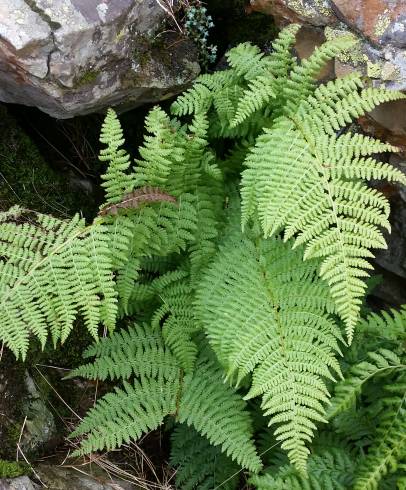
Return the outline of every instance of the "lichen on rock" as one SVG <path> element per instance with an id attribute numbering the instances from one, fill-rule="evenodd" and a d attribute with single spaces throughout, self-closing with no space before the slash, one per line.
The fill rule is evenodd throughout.
<path id="1" fill-rule="evenodd" d="M 130 77 L 136 63 L 133 58 L 134 47 L 140 38 L 147 39 L 151 47 L 164 29 L 165 12 L 157 2 L 148 0 L 112 0 L 108 2 L 92 0 L 16 0 L 12 2 L 0 2 L 0 100 L 34 106 L 57 118 L 66 118 L 105 110 L 109 106 L 136 107 L 147 102 L 155 102 L 180 91 L 198 75 L 200 69 L 197 60 L 197 54 L 187 39 L 183 39 L 182 43 L 188 43 L 188 55 L 185 59 L 177 43 L 166 45 L 162 48 L 170 53 L 172 58 L 178 60 L 176 65 L 162 64 L 162 56 L 151 56 L 152 70 L 145 70 L 140 77 Z"/>

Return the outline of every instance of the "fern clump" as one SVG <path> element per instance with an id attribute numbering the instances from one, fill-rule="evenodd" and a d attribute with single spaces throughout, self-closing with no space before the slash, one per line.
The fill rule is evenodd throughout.
<path id="1" fill-rule="evenodd" d="M 61 220 L 15 207 L 0 214 L 1 259 L 0 292 L 0 338 L 18 355 L 25 355 L 32 334 L 45 343 L 50 333 L 54 343 L 65 340 L 79 315 L 97 341 L 84 354 L 85 364 L 69 374 L 114 383 L 115 389 L 98 400 L 71 436 L 78 438 L 78 455 L 113 449 L 165 424 L 173 428 L 171 463 L 178 468 L 178 488 L 237 488 L 243 477 L 258 489 L 346 489 L 403 488 L 405 464 L 405 309 L 364 316 L 366 285 L 374 249 L 386 247 L 383 232 L 389 230 L 389 204 L 385 196 L 367 185 L 372 178 L 406 183 L 405 174 L 376 158 L 377 153 L 398 151 L 390 145 L 355 132 L 348 125 L 381 103 L 405 97 L 400 93 L 367 87 L 357 73 L 321 85 L 316 78 L 324 64 L 353 43 L 346 37 L 327 42 L 299 64 L 291 53 L 299 26 L 290 25 L 279 34 L 269 55 L 247 42 L 228 51 L 226 70 L 200 76 L 192 87 L 173 102 L 170 114 L 155 106 L 146 118 L 146 135 L 134 162 L 124 149 L 123 132 L 115 112 L 109 110 L 102 128 L 100 159 L 107 164 L 102 180 L 106 198 L 93 222 L 86 225 L 82 219 Z M 106 327 L 107 337 L 98 340 L 99 326 Z"/>

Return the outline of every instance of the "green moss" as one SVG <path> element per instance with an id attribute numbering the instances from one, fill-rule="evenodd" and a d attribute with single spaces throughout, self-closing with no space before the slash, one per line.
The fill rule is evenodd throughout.
<path id="1" fill-rule="evenodd" d="M 83 86 L 92 84 L 97 78 L 99 74 L 99 71 L 95 70 L 86 70 L 79 78 L 75 79 L 75 87 L 77 88 Z"/>
<path id="2" fill-rule="evenodd" d="M 7 461 L 0 459 L 0 478 L 15 478 L 24 475 L 30 474 L 30 470 L 28 465 L 24 463 Z"/>

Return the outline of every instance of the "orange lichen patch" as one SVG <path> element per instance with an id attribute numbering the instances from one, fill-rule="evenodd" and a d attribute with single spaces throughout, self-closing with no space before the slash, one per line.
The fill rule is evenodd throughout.
<path id="1" fill-rule="evenodd" d="M 334 0 L 333 3 L 340 14 L 345 18 L 345 22 L 352 25 L 370 39 L 375 42 L 379 42 L 380 38 L 392 22 L 396 20 L 402 13 L 406 13 L 406 6 L 404 0 L 397 0 L 393 1 L 387 0 Z"/>

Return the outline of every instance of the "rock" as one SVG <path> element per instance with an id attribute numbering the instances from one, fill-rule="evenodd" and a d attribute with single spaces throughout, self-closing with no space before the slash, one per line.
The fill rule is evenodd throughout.
<path id="1" fill-rule="evenodd" d="M 273 15 L 279 24 L 283 25 L 289 22 L 304 22 L 316 26 L 323 26 L 331 23 L 336 20 L 334 15 L 329 6 L 329 0 L 251 0 L 250 4 L 252 9 L 266 14 Z"/>
<path id="2" fill-rule="evenodd" d="M 43 394 L 39 392 L 32 377 L 26 371 L 24 379 L 25 385 L 27 392 L 27 397 L 24 401 L 23 408 L 23 412 L 27 417 L 20 445 L 25 454 L 34 454 L 40 451 L 46 446 L 50 445 L 57 436 L 57 432 L 54 417 L 52 413 L 49 409 Z"/>
<path id="3" fill-rule="evenodd" d="M 45 486 L 36 484 L 30 478 L 26 476 L 11 479 L 0 479 L 0 490 L 38 490 L 41 488 L 48 488 L 51 490 L 139 490 L 142 488 L 130 482 L 110 476 L 99 468 L 97 465 L 93 465 L 91 470 L 93 474 L 87 474 L 89 467 L 82 468 L 78 471 L 71 467 L 44 465 L 40 465 L 34 469 L 36 474 Z"/>
<path id="4" fill-rule="evenodd" d="M 311 29 L 324 28 L 326 39 L 334 38 L 339 35 L 352 33 L 358 41 L 357 45 L 349 52 L 339 56 L 335 63 L 335 70 L 337 77 L 356 70 L 370 79 L 373 86 L 384 86 L 390 89 L 406 90 L 406 2 L 401 0 L 256 0 L 251 0 L 252 8 L 274 16 L 280 26 L 292 22 L 299 22 L 306 25 Z"/>
<path id="5" fill-rule="evenodd" d="M 195 78 L 199 71 L 196 51 L 190 42 L 173 33 L 162 34 L 165 13 L 155 0 L 12 0 L 0 0 L 0 101 L 35 106 L 57 118 L 66 118 L 104 110 L 110 106 L 126 109 L 135 107 L 147 102 L 155 102 L 176 94 Z"/>
<path id="6" fill-rule="evenodd" d="M 16 478 L 12 479 L 0 479 L 0 490 L 39 490 L 40 486 L 34 483 L 26 476 Z"/>
<path id="7" fill-rule="evenodd" d="M 79 472 L 71 467 L 40 465 L 36 470 L 41 480 L 49 489 L 56 490 L 140 490 L 140 487 L 132 483 L 117 478 L 111 477 L 97 467 L 97 465 L 92 465 L 92 469 L 93 475 L 86 474 L 90 467 L 81 468 Z"/>
<path id="8" fill-rule="evenodd" d="M 404 0 L 333 0 L 332 7 L 337 16 L 345 23 L 375 43 L 383 45 L 392 44 L 397 47 L 402 48 L 406 47 L 406 9 Z"/>
<path id="9" fill-rule="evenodd" d="M 11 460 L 15 459 L 17 450 L 17 444 L 20 440 L 20 447 L 26 456 L 30 457 L 39 453 L 45 448 L 52 445 L 57 436 L 54 418 L 46 403 L 46 397 L 39 393 L 31 376 L 23 369 L 19 363 L 13 361 L 10 354 L 5 351 L 0 367 L 0 439 L 3 443 L 0 447 L 0 458 Z M 20 433 L 24 425 L 24 431 Z"/>

